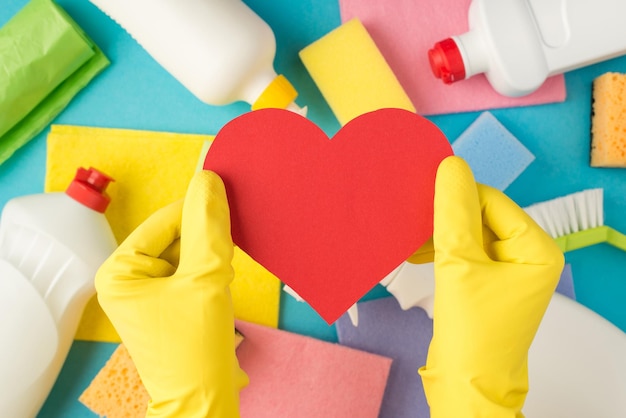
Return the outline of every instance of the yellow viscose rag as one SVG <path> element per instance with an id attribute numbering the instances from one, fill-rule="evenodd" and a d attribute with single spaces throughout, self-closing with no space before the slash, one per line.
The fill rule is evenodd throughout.
<path id="1" fill-rule="evenodd" d="M 195 171 L 205 143 L 214 138 L 208 135 L 186 134 L 120 129 L 53 125 L 47 139 L 47 163 L 45 185 L 45 192 L 64 191 L 72 179 L 78 167 L 95 167 L 116 180 L 106 189 L 112 200 L 106 214 L 118 242 L 122 242 L 137 226 L 156 210 L 176 200 L 183 198 L 189 182 Z M 236 247 L 233 262 L 235 276 L 231 289 L 236 318 L 277 328 L 281 284 L 277 278 Z M 94 341 L 121 342 L 118 335 L 94 296 L 86 307 L 75 339 Z"/>

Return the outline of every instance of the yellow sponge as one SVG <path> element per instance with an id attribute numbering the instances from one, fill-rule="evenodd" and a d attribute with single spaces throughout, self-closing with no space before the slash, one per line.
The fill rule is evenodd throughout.
<path id="1" fill-rule="evenodd" d="M 415 112 L 415 108 L 383 56 L 361 22 L 355 17 L 303 49 L 299 54 L 305 66 L 340 123 L 344 125 L 356 116 L 382 108 L 399 108 Z"/>

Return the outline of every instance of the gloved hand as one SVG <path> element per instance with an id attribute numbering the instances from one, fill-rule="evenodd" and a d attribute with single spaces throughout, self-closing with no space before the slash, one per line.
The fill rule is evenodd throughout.
<path id="1" fill-rule="evenodd" d="M 148 417 L 220 417 L 228 418 L 239 417 L 239 391 L 247 382 L 247 375 L 240 369 L 235 353 L 234 314 L 229 288 L 234 275 L 231 265 L 233 245 L 230 233 L 230 216 L 224 186 L 220 178 L 214 172 L 204 171 L 196 174 L 191 181 L 184 201 L 174 203 L 156 212 L 135 230 L 100 268 L 96 277 L 96 287 L 100 304 L 114 325 L 134 362 L 151 399 L 147 413 Z M 166 253 L 180 256 L 179 260 L 167 260 Z"/>
<path id="2" fill-rule="evenodd" d="M 527 359 L 530 346 L 558 282 L 564 263 L 564 256 L 553 240 L 517 205 L 498 190 L 476 183 L 467 164 L 458 157 L 449 157 L 440 164 L 436 179 L 434 207 L 434 228 L 433 241 L 417 254 L 415 259 L 427 257 L 434 245 L 435 276 L 434 329 L 426 363 L 420 370 L 432 418 L 464 418 L 477 417 L 504 418 L 523 417 L 522 409 L 528 389 Z"/>

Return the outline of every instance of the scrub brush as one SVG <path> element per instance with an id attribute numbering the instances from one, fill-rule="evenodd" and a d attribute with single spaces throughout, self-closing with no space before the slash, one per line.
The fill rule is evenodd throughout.
<path id="1" fill-rule="evenodd" d="M 552 237 L 563 252 L 571 251 L 601 243 L 607 243 L 620 249 L 626 251 L 626 236 L 611 227 L 604 225 L 603 188 L 594 188 L 585 190 L 543 202 L 537 203 L 523 209 Z"/>

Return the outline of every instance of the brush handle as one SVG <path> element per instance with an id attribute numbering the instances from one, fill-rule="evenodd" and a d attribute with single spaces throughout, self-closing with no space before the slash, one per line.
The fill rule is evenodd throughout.
<path id="1" fill-rule="evenodd" d="M 556 243 L 563 252 L 567 252 L 602 243 L 607 243 L 626 252 L 626 235 L 623 234 L 608 226 L 601 226 L 599 227 L 593 228 L 569 234 L 555 239 Z"/>

